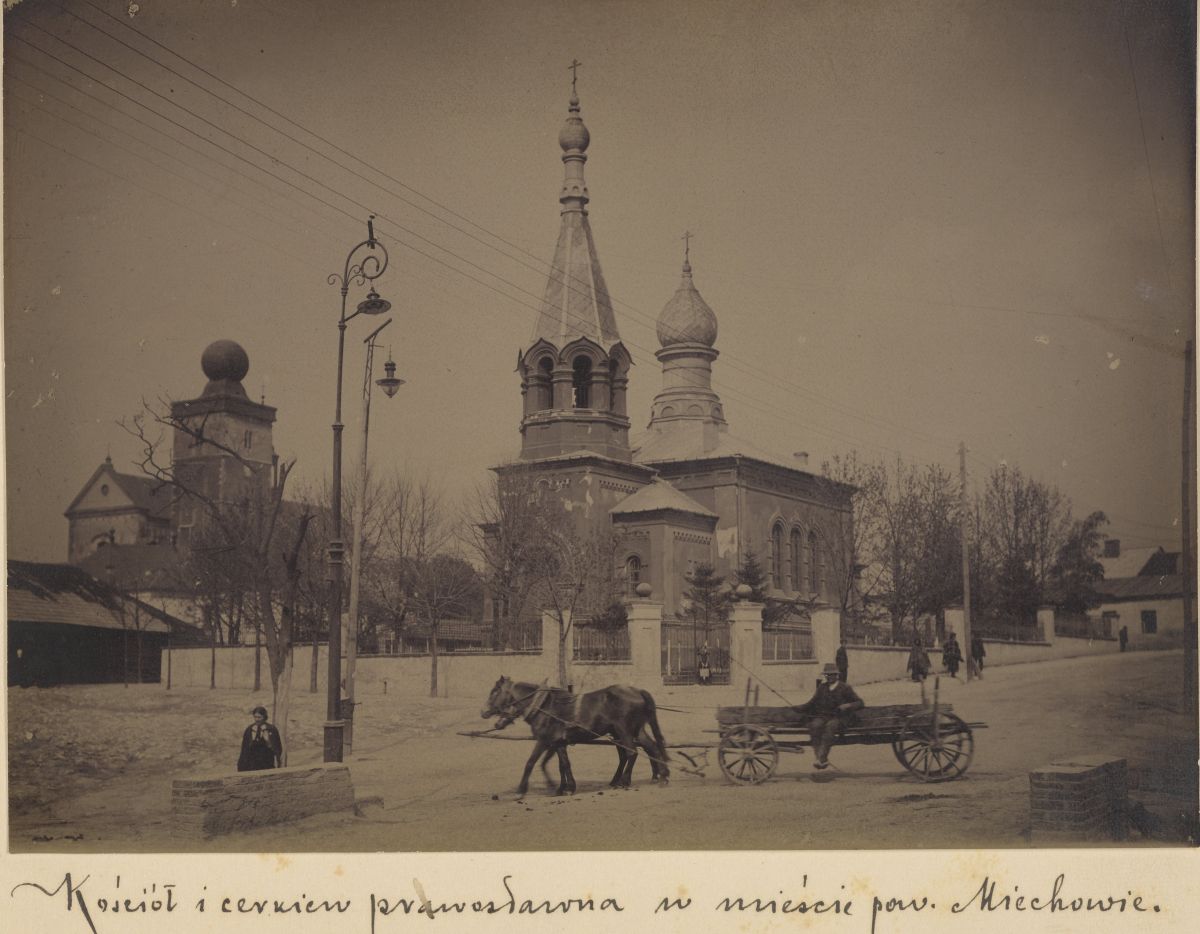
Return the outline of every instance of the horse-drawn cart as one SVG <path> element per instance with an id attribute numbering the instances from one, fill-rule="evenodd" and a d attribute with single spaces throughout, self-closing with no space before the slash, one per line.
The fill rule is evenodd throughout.
<path id="1" fill-rule="evenodd" d="M 925 782 L 940 782 L 960 778 L 969 768 L 974 748 L 973 729 L 985 727 L 984 723 L 967 723 L 953 713 L 950 704 L 938 704 L 936 690 L 933 704 L 897 705 L 866 707 L 858 711 L 840 732 L 837 745 L 891 745 L 895 758 L 911 773 Z M 811 744 L 806 718 L 791 707 L 761 707 L 746 705 L 739 707 L 719 707 L 716 714 L 719 731 L 718 760 L 722 773 L 735 784 L 758 784 L 770 778 L 777 769 L 781 752 L 801 752 Z"/>

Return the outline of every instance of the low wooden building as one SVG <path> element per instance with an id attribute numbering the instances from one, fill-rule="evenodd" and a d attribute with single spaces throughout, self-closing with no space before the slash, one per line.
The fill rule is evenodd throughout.
<path id="1" fill-rule="evenodd" d="M 170 644 L 197 644 L 195 628 L 144 602 L 125 595 L 74 566 L 8 560 L 7 603 L 8 684 L 22 686 L 117 682 L 159 682 L 163 650 Z"/>

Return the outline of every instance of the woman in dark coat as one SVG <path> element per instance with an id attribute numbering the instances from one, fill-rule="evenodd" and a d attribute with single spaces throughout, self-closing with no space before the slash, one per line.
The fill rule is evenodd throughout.
<path id="1" fill-rule="evenodd" d="M 922 647 L 921 641 L 918 637 L 913 643 L 906 667 L 911 673 L 912 682 L 924 681 L 930 669 L 930 662 L 927 654 Z"/>
<path id="2" fill-rule="evenodd" d="M 957 673 L 959 666 L 962 661 L 962 654 L 955 635 L 952 631 L 947 638 L 943 645 L 943 663 L 947 672 L 953 677 L 957 678 Z"/>
<path id="3" fill-rule="evenodd" d="M 254 721 L 244 732 L 237 767 L 238 772 L 272 769 L 280 766 L 282 758 L 282 745 L 278 729 L 268 722 L 268 711 L 262 706 L 253 709 L 252 713 Z"/>

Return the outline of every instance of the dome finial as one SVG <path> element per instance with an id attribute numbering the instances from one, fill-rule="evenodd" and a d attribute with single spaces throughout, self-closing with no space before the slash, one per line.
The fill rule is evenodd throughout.
<path id="1" fill-rule="evenodd" d="M 686 229 L 681 238 L 685 244 L 685 255 L 683 267 L 683 271 L 684 275 L 690 277 L 691 273 L 690 260 L 690 239 L 696 236 Z"/>
<path id="2" fill-rule="evenodd" d="M 562 159 L 565 167 L 564 185 L 559 198 L 565 212 L 577 212 L 586 214 L 586 205 L 589 199 L 583 169 L 587 158 L 586 151 L 590 142 L 590 134 L 581 117 L 579 100 L 576 92 L 577 70 L 582 64 L 574 58 L 569 68 L 572 72 L 572 88 L 567 118 L 559 134 L 559 143 L 563 153 Z"/>
<path id="3" fill-rule="evenodd" d="M 572 99 L 577 103 L 576 83 L 577 79 L 577 69 L 582 66 L 582 63 L 573 58 L 572 64 L 567 69 L 572 71 Z"/>

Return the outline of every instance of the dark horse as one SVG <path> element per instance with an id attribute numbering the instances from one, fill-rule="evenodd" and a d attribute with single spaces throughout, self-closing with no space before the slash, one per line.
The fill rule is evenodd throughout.
<path id="1" fill-rule="evenodd" d="M 625 685 L 615 685 L 583 694 L 575 694 L 561 688 L 552 688 L 525 682 L 515 682 L 503 675 L 492 688 L 481 714 L 485 718 L 500 716 L 502 726 L 522 716 L 530 725 L 536 745 L 525 765 L 518 791 L 522 796 L 527 792 L 530 774 L 539 757 L 552 752 L 557 754 L 560 768 L 559 794 L 574 793 L 576 786 L 567 753 L 567 746 L 580 743 L 595 743 L 610 737 L 618 752 L 619 764 L 610 784 L 614 787 L 629 786 L 639 745 L 645 749 L 655 767 L 655 776 L 665 782 L 668 776 L 666 745 L 657 721 L 655 702 L 649 692 Z M 642 733 L 648 725 L 653 736 Z"/>

